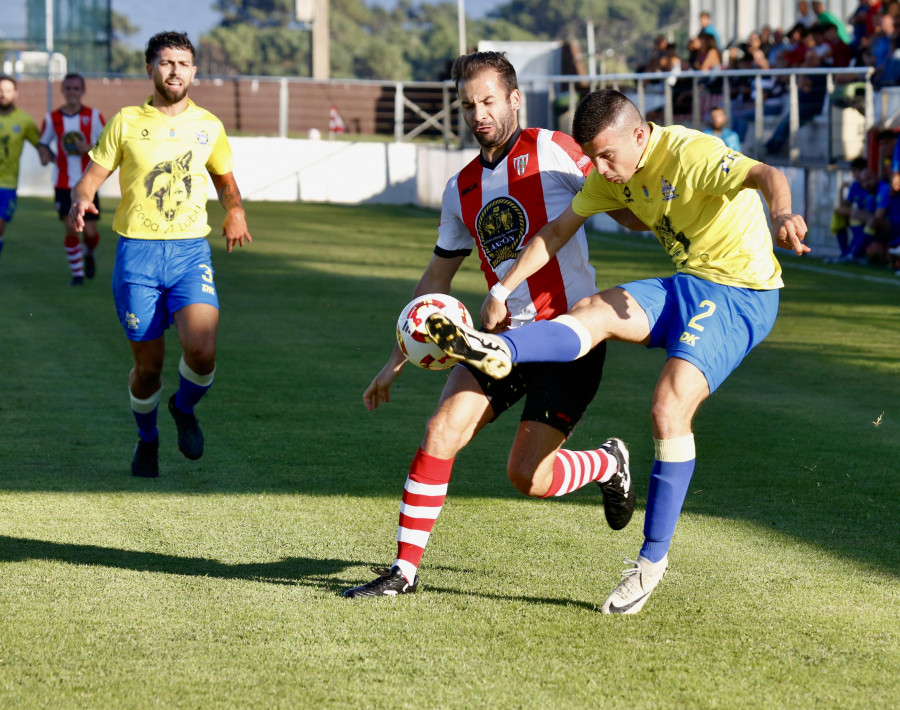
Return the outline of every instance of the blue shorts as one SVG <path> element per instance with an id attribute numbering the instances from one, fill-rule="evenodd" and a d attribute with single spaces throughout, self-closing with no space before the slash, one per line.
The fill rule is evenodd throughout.
<path id="1" fill-rule="evenodd" d="M 758 290 L 722 285 L 687 274 L 677 274 L 664 279 L 659 278 L 632 282 L 621 285 L 638 303 L 647 315 L 651 330 L 649 348 L 665 347 L 669 357 L 679 357 L 697 366 L 706 378 L 712 394 L 751 350 L 769 334 L 776 319 L 780 296 L 778 290 Z"/>
<path id="2" fill-rule="evenodd" d="M 158 339 L 170 325 L 176 312 L 185 306 L 203 303 L 219 307 L 211 262 L 211 252 L 208 241 L 203 238 L 172 240 L 149 240 L 120 237 L 113 272 L 113 293 L 118 316 L 129 340 L 144 341 Z"/>
<path id="3" fill-rule="evenodd" d="M 17 190 L 9 188 L 0 188 L 0 220 L 7 222 L 11 222 L 17 206 Z"/>

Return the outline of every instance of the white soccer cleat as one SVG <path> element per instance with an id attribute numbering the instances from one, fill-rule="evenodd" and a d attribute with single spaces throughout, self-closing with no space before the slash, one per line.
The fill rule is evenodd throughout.
<path id="1" fill-rule="evenodd" d="M 513 365 L 509 348 L 505 341 L 499 336 L 481 332 L 460 323 L 456 323 L 439 311 L 428 316 L 425 326 L 426 331 L 433 341 L 447 354 L 469 364 L 495 379 L 500 379 L 510 374 Z"/>
<path id="2" fill-rule="evenodd" d="M 665 575 L 668 569 L 668 560 L 667 555 L 656 564 L 640 556 L 638 562 L 628 559 L 622 560 L 627 564 L 631 563 L 633 567 L 623 570 L 622 575 L 623 579 L 605 601 L 601 609 L 603 614 L 634 614 L 640 611 L 652 592 Z"/>

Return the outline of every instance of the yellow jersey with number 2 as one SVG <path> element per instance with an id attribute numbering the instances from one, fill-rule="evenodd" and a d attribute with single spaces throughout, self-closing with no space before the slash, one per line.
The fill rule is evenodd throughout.
<path id="1" fill-rule="evenodd" d="M 780 265 L 775 257 L 771 232 L 761 197 L 756 190 L 741 188 L 747 173 L 758 162 L 728 148 L 719 138 L 680 126 L 663 127 L 650 123 L 652 131 L 637 172 L 625 185 L 609 182 L 595 170 L 588 177 L 582 189 L 573 199 L 572 210 L 584 217 L 626 206 L 652 230 L 669 255 L 677 271 L 725 285 L 764 290 L 783 287 Z"/>

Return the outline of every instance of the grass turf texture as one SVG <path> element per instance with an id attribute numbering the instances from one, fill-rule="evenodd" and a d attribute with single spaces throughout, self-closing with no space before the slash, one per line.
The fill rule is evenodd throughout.
<path id="1" fill-rule="evenodd" d="M 360 396 L 391 350 L 395 319 L 430 256 L 438 215 L 417 209 L 257 203 L 247 207 L 254 244 L 228 256 L 218 237 L 211 238 L 222 309 L 216 384 L 197 411 L 208 440 L 204 459 L 189 463 L 176 450 L 174 424 L 162 407 L 159 480 L 133 479 L 128 469 L 136 434 L 126 398 L 130 351 L 116 321 L 109 284 L 114 248 L 108 200 L 95 281 L 70 288 L 59 223 L 48 200 L 22 199 L 0 261 L 0 611 L 0 707 L 283 707 L 838 708 L 895 706 L 900 698 L 900 535 L 896 453 L 900 432 L 900 286 L 890 278 L 861 280 L 875 270 L 820 267 L 781 253 L 788 283 L 775 331 L 701 409 L 695 422 L 699 461 L 672 548 L 670 573 L 638 617 L 603 617 L 598 606 L 619 579 L 622 558 L 638 554 L 652 449 L 648 408 L 663 353 L 611 343 L 602 389 L 569 445 L 594 448 L 611 434 L 629 441 L 639 499 L 634 521 L 618 534 L 606 528 L 598 488 L 591 486 L 560 500 L 534 501 L 516 494 L 503 472 L 519 409 L 489 427 L 458 457 L 448 499 L 424 559 L 421 592 L 401 599 L 344 600 L 341 590 L 372 578 L 367 566 L 393 560 L 400 487 L 446 375 L 407 368 L 392 390 L 392 402 L 368 414 Z M 600 287 L 671 271 L 665 256 L 653 240 L 595 235 L 591 242 Z M 457 278 L 455 292 L 476 314 L 485 290 L 473 256 Z M 177 385 L 177 336 L 169 332 L 164 401 Z"/>

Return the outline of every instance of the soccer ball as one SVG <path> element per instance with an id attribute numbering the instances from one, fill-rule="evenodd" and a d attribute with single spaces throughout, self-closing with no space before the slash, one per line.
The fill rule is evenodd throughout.
<path id="1" fill-rule="evenodd" d="M 453 321 L 472 326 L 472 319 L 464 304 L 452 296 L 436 293 L 416 297 L 404 307 L 398 319 L 396 333 L 399 346 L 409 362 L 424 369 L 433 370 L 449 369 L 458 361 L 447 355 L 433 342 L 424 329 L 426 318 L 433 313 L 440 311 Z"/>

